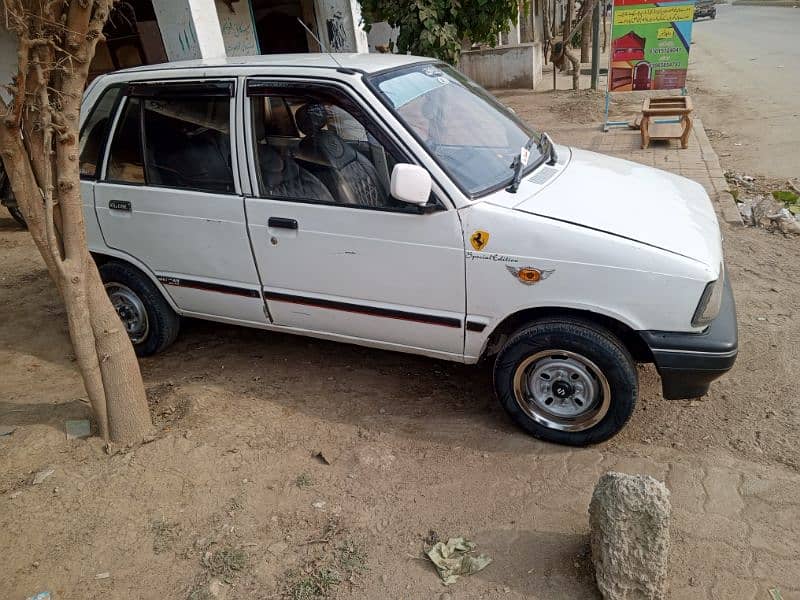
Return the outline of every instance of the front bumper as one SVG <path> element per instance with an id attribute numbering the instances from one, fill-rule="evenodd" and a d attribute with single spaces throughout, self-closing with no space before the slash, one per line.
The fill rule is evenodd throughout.
<path id="1" fill-rule="evenodd" d="M 656 366 L 662 379 L 663 396 L 667 399 L 677 399 L 696 398 L 707 393 L 710 383 L 731 369 L 736 359 L 738 351 L 738 333 L 735 303 L 730 282 L 726 272 L 724 284 L 724 291 L 719 316 L 701 333 L 691 333 L 652 331 L 643 331 L 639 332 L 643 340 L 650 349 Z"/>

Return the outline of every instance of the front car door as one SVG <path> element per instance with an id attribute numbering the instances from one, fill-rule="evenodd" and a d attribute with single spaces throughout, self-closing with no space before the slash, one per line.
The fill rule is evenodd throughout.
<path id="1" fill-rule="evenodd" d="M 424 210 L 397 202 L 389 195 L 389 180 L 393 164 L 412 161 L 365 107 L 342 85 L 309 81 L 252 79 L 248 81 L 245 117 L 254 197 L 246 199 L 247 221 L 269 312 L 275 324 L 308 333 L 321 333 L 355 342 L 450 358 L 463 356 L 465 303 L 463 238 L 458 213 L 434 196 Z"/>
<path id="2" fill-rule="evenodd" d="M 239 189 L 236 145 L 231 143 L 235 105 L 235 80 L 220 79 L 211 81 L 134 83 L 126 86 L 100 178 L 94 185 L 95 208 L 104 240 L 108 246 L 131 255 L 143 263 L 157 276 L 184 314 L 264 326 L 266 322 L 260 284 L 247 234 L 242 195 Z"/>

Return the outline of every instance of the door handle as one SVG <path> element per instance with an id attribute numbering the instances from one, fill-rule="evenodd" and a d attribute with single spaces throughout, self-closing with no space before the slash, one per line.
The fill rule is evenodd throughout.
<path id="1" fill-rule="evenodd" d="M 109 200 L 108 206 L 110 210 L 116 210 L 120 211 L 131 212 L 132 206 L 130 201 L 114 200 Z"/>
<path id="2" fill-rule="evenodd" d="M 268 227 L 273 228 L 281 228 L 285 229 L 298 230 L 298 223 L 296 220 L 292 219 L 276 217 L 270 217 L 268 220 Z"/>

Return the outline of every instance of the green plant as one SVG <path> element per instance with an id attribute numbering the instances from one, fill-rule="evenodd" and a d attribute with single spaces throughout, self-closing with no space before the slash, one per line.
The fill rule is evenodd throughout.
<path id="1" fill-rule="evenodd" d="M 797 193 L 790 191 L 780 190 L 782 191 L 773 191 L 772 194 L 774 199 L 780 202 L 787 204 L 798 204 L 798 201 L 800 198 Z"/>
<path id="2" fill-rule="evenodd" d="M 311 486 L 313 482 L 310 475 L 306 473 L 301 473 L 296 477 L 295 482 L 296 486 L 301 489 Z"/>
<path id="3" fill-rule="evenodd" d="M 510 22 L 517 23 L 520 6 L 518 0 L 360 0 L 367 31 L 373 22 L 386 21 L 390 26 L 400 28 L 396 44 L 398 52 L 438 58 L 452 64 L 457 64 L 460 53 L 462 40 L 494 46 L 499 35 L 507 30 Z M 524 1 L 523 8 L 527 9 L 528 0 Z"/>
<path id="4" fill-rule="evenodd" d="M 166 521 L 163 517 L 159 517 L 151 522 L 151 530 L 154 534 L 153 549 L 154 553 L 159 554 L 171 549 L 172 545 L 177 541 L 180 535 L 180 527 L 179 523 Z"/>
<path id="5" fill-rule="evenodd" d="M 239 549 L 226 547 L 215 552 L 206 554 L 202 559 L 202 563 L 210 576 L 221 576 L 224 582 L 229 583 L 237 572 L 242 571 L 247 564 L 247 556 L 243 549 Z"/>
<path id="6" fill-rule="evenodd" d="M 288 596 L 291 600 L 322 600 L 328 597 L 333 588 L 341 582 L 341 577 L 339 573 L 333 569 L 327 568 L 319 568 L 311 573 L 299 578 L 293 583 L 289 589 Z"/>

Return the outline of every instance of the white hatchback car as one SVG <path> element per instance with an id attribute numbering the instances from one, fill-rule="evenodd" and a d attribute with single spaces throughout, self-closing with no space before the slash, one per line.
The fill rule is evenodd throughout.
<path id="1" fill-rule="evenodd" d="M 81 176 L 89 243 L 110 296 L 140 356 L 161 351 L 177 337 L 181 315 L 473 363 L 493 359 L 495 392 L 512 418 L 530 434 L 555 442 L 580 445 L 602 441 L 617 433 L 631 416 L 638 391 L 636 362 L 654 362 L 662 378 L 665 398 L 685 398 L 703 395 L 712 381 L 731 368 L 738 350 L 734 301 L 724 272 L 719 225 L 706 192 L 695 182 L 638 164 L 555 144 L 523 123 L 484 90 L 450 67 L 428 59 L 394 55 L 321 55 L 305 54 L 186 62 L 126 70 L 97 78 L 85 93 L 81 135 Z"/>

